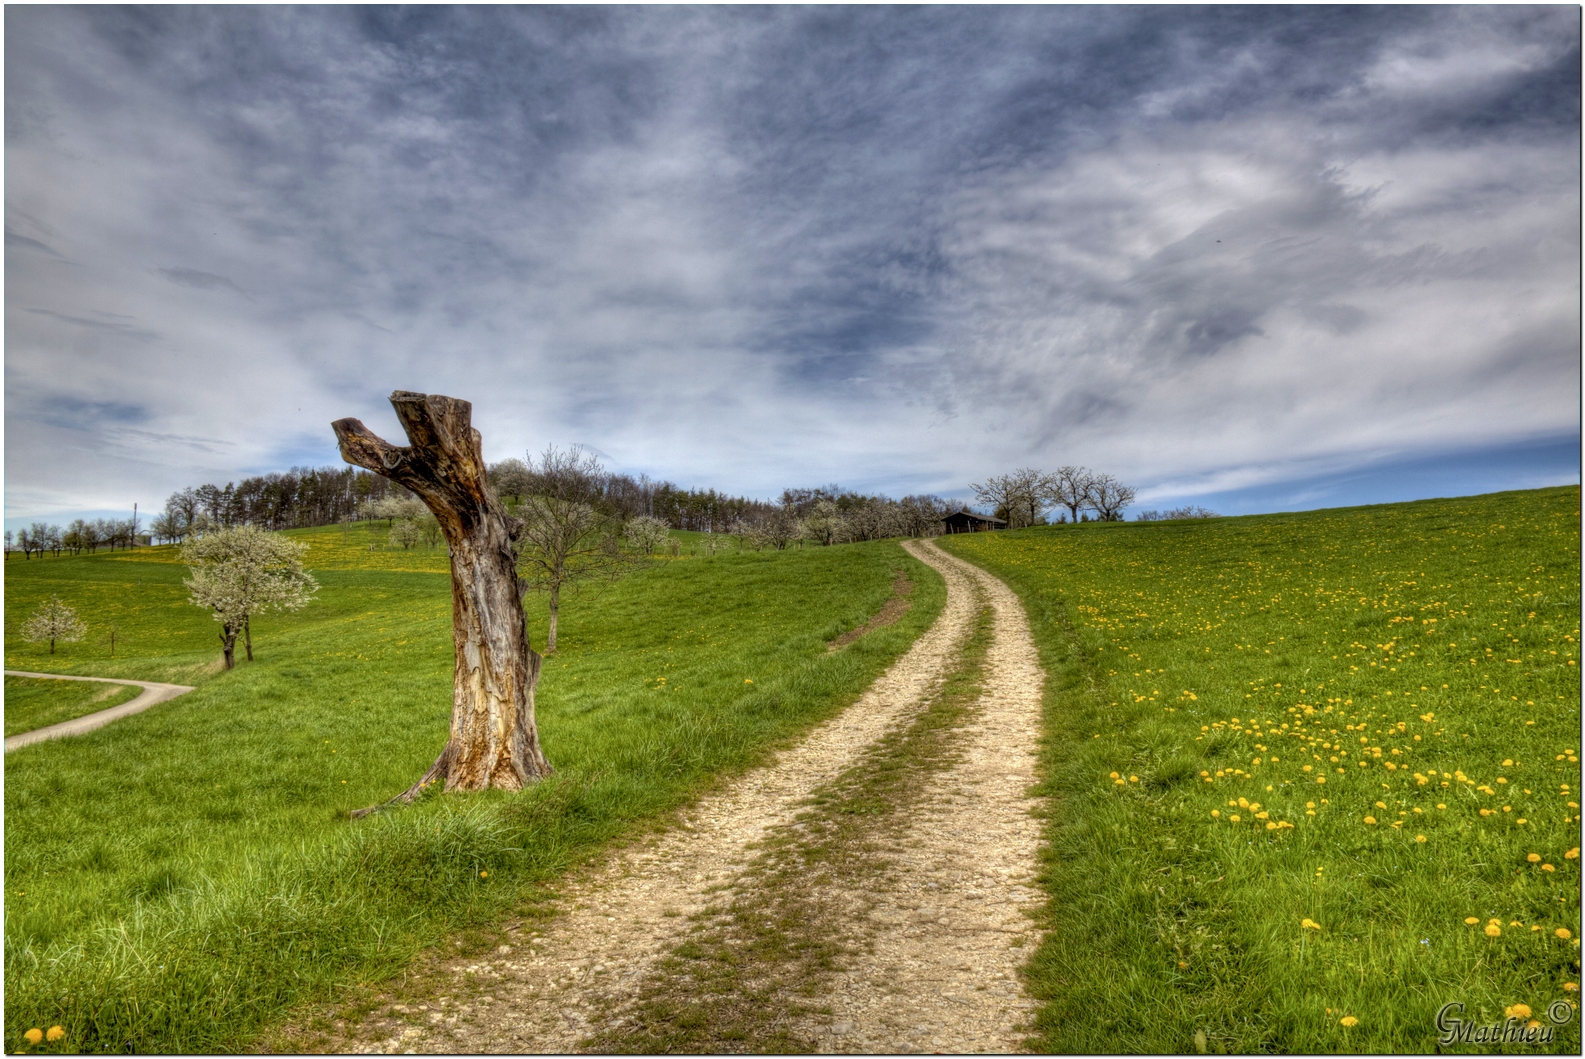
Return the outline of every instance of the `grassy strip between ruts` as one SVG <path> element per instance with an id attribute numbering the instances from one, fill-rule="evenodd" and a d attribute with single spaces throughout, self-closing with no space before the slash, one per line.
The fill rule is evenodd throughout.
<path id="1" fill-rule="evenodd" d="M 142 693 L 143 689 L 137 686 L 78 681 L 57 680 L 6 676 L 4 682 L 4 734 L 8 737 L 76 718 L 124 703 Z"/>
<path id="2" fill-rule="evenodd" d="M 254 623 L 258 662 L 200 680 L 194 693 L 91 734 L 8 754 L 6 794 L 6 998 L 8 1047 L 21 1048 L 26 1028 L 60 1023 L 68 1035 L 50 1050 L 210 1051 L 240 1049 L 295 1003 L 327 998 L 346 985 L 392 974 L 435 938 L 532 905 L 541 887 L 570 865 L 737 773 L 854 699 L 938 614 L 945 592 L 939 577 L 891 542 L 784 553 L 718 556 L 665 563 L 564 603 L 561 652 L 547 661 L 539 698 L 541 731 L 557 776 L 524 793 L 429 797 L 410 807 L 348 824 L 345 811 L 394 792 L 424 769 L 445 737 L 451 675 L 449 593 L 443 573 L 353 568 L 336 529 L 304 533 L 334 560 L 317 572 L 324 587 L 307 611 Z M 180 567 L 151 552 L 10 565 L 7 622 L 22 620 L 32 599 L 60 593 L 92 625 L 116 617 L 128 637 L 113 670 L 85 655 L 74 664 L 106 675 L 167 676 L 210 666 L 214 623 L 182 600 Z M 883 607 L 899 568 L 913 575 L 914 605 L 901 621 L 831 654 L 825 643 Z M 20 647 L 7 653 L 12 667 L 44 668 Z M 530 596 L 530 628 L 543 628 L 543 600 Z"/>
<path id="3" fill-rule="evenodd" d="M 1579 491 L 1576 487 L 1355 509 L 1191 522 L 1066 527 L 950 538 L 945 546 L 997 573 L 1024 598 L 1049 677 L 1044 765 L 1053 814 L 1044 881 L 1051 895 L 1045 938 L 1027 973 L 1042 1006 L 1033 1047 L 1054 1052 L 1434 1051 L 1438 1008 L 1459 1001 L 1468 1021 L 1552 1025 L 1547 1010 L 1566 1016 L 1549 1050 L 1579 1052 Z"/>
<path id="4" fill-rule="evenodd" d="M 966 723 L 980 700 L 993 612 L 985 607 L 958 658 L 922 712 L 910 724 L 883 737 L 862 760 L 815 794 L 807 811 L 765 840 L 764 852 L 736 884 L 731 902 L 700 914 L 688 938 L 666 959 L 638 1004 L 582 1045 L 602 1053 L 808 1053 L 814 1043 L 798 1036 L 792 1024 L 805 1015 L 824 1012 L 821 999 L 839 965 L 861 957 L 865 883 L 885 874 L 890 864 L 875 852 L 875 840 L 910 823 L 904 810 L 930 791 L 928 777 L 951 767 L 962 754 L 954 733 Z"/>

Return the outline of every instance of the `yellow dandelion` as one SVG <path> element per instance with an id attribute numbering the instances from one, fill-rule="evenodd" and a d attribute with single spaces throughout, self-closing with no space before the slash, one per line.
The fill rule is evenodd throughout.
<path id="1" fill-rule="evenodd" d="M 1555 935 L 1561 939 L 1567 939 L 1571 937 L 1571 932 L 1566 928 L 1560 928 L 1555 929 Z"/>
<path id="2" fill-rule="evenodd" d="M 1377 823 L 1376 817 L 1372 816 L 1364 816 L 1364 823 L 1368 825 L 1373 825 Z"/>
<path id="3" fill-rule="evenodd" d="M 1382 809 L 1386 809 L 1387 807 L 1386 803 L 1382 801 L 1376 801 L 1374 804 L 1376 808 Z"/>
<path id="4" fill-rule="evenodd" d="M 1236 823 L 1240 822 L 1241 818 L 1238 814 L 1231 814 L 1229 817 L 1230 822 Z"/>
<path id="5" fill-rule="evenodd" d="M 1423 843 L 1427 842 L 1427 838 L 1424 834 L 1420 834 L 1416 836 L 1416 843 Z"/>
<path id="6" fill-rule="evenodd" d="M 1312 929 L 1318 931 L 1322 929 L 1320 925 L 1314 921 L 1308 918 L 1303 918 L 1301 921 L 1301 929 Z"/>
<path id="7" fill-rule="evenodd" d="M 1484 928 L 1484 932 L 1489 936 L 1494 937 L 1500 936 L 1501 932 L 1501 927 L 1494 923 L 1488 925 Z"/>
<path id="8" fill-rule="evenodd" d="M 1115 780 L 1119 778 L 1119 773 L 1115 771 L 1109 773 L 1109 778 Z"/>
<path id="9" fill-rule="evenodd" d="M 1212 810 L 1211 814 L 1213 818 L 1220 818 L 1221 814 L 1220 810 Z"/>
<path id="10" fill-rule="evenodd" d="M 25 1032 L 24 1037 L 30 1044 L 36 1045 L 42 1041 L 44 1035 L 42 1029 L 34 1027 Z"/>
<path id="11" fill-rule="evenodd" d="M 1555 866 L 1549 863 L 1543 863 L 1541 866 L 1542 870 L 1548 872 L 1555 872 Z"/>
<path id="12" fill-rule="evenodd" d="M 1134 783 L 1139 782 L 1139 778 L 1135 775 L 1129 775 L 1129 782 Z"/>
<path id="13" fill-rule="evenodd" d="M 1474 925 L 1479 922 L 1478 918 L 1472 916 L 1467 918 L 1463 921 L 1468 925 Z"/>
<path id="14" fill-rule="evenodd" d="M 65 1036 L 65 1030 L 59 1024 L 51 1027 L 46 1033 L 46 1039 L 51 1042 L 57 1041 Z"/>
<path id="15" fill-rule="evenodd" d="M 1565 854 L 1565 859 L 1578 859 L 1580 851 L 1578 847 L 1574 847 Z"/>
<path id="16" fill-rule="evenodd" d="M 1355 1017 L 1350 1015 L 1351 1016 L 1345 1016 L 1340 1019 L 1340 1024 L 1345 1027 L 1352 1027 L 1357 1025 L 1359 1020 Z"/>
<path id="17" fill-rule="evenodd" d="M 1540 862 L 1541 858 L 1539 854 L 1534 852 L 1532 852 L 1527 855 L 1527 861 L 1531 863 L 1536 863 Z"/>
<path id="18" fill-rule="evenodd" d="M 1578 983 L 1572 982 L 1564 982 L 1562 987 L 1565 991 L 1576 992 L 1580 989 Z"/>
<path id="19" fill-rule="evenodd" d="M 1509 1007 L 1505 1008 L 1505 1016 L 1513 1018 L 1528 1019 L 1532 1013 L 1528 1005 L 1521 1003 L 1517 1003 Z"/>
<path id="20" fill-rule="evenodd" d="M 488 877 L 488 870 L 481 870 L 480 875 L 481 878 L 485 878 Z"/>
<path id="21" fill-rule="evenodd" d="M 1439 810 L 1446 810 L 1447 806 L 1443 803 L 1438 803 L 1436 807 Z"/>

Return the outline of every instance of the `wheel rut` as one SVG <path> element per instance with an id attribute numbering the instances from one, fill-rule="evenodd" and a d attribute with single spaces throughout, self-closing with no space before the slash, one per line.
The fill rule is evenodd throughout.
<path id="1" fill-rule="evenodd" d="M 554 1052 L 633 1050 L 891 1052 L 1002 1052 L 1019 1049 L 1033 1005 L 1020 988 L 1018 969 L 1035 941 L 1037 802 L 1027 794 L 1034 783 L 1043 678 L 1022 606 L 1001 581 L 925 541 L 903 545 L 947 580 L 947 601 L 937 622 L 851 707 L 764 767 L 685 812 L 677 828 L 631 847 L 566 882 L 558 899 L 558 915 L 487 956 L 449 964 L 443 1002 L 389 1006 L 363 1023 L 360 1042 L 341 1042 L 341 1050 L 375 1052 Z M 706 998 L 683 989 L 703 981 L 701 967 L 710 967 Z M 681 996 L 686 1037 L 671 1036 Z M 853 820 L 876 821 L 856 840 Z"/>

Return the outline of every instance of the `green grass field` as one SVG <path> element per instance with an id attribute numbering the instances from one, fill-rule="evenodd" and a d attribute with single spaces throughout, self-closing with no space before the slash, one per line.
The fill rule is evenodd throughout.
<path id="1" fill-rule="evenodd" d="M 294 1004 L 331 995 L 337 987 L 397 972 L 416 950 L 448 932 L 533 907 L 545 882 L 610 841 L 635 832 L 850 702 L 936 617 L 945 594 L 939 577 L 891 543 L 670 560 L 563 600 L 560 651 L 547 661 L 538 696 L 541 736 L 557 776 L 521 795 L 430 796 L 410 807 L 349 823 L 346 812 L 397 793 L 424 771 L 445 741 L 451 685 L 450 598 L 443 550 L 390 551 L 376 527 L 303 531 L 321 592 L 304 612 L 254 620 L 255 661 L 221 673 L 215 621 L 186 602 L 174 548 L 7 563 L 7 668 L 189 682 L 198 690 L 86 736 L 36 745 L 6 755 L 6 1036 L 15 1051 L 28 1027 L 61 1024 L 68 1036 L 46 1050 L 210 1051 L 243 1048 Z M 59 593 L 89 625 L 87 638 L 50 655 L 15 634 L 34 605 Z M 824 643 L 881 609 L 901 568 L 914 580 L 913 607 L 901 621 L 830 654 Z M 544 599 L 528 597 L 531 638 L 543 638 Z M 114 660 L 99 639 L 112 621 L 120 628 Z"/>
<path id="2" fill-rule="evenodd" d="M 7 737 L 75 718 L 124 703 L 140 694 L 142 689 L 136 686 L 14 677 L 5 676 L 4 732 Z"/>
<path id="3" fill-rule="evenodd" d="M 1467 1018 L 1489 1024 L 1523 1003 L 1538 1020 L 1557 999 L 1577 1006 L 1550 1050 L 1579 1052 L 1580 865 L 1579 490 L 1575 487 L 1375 507 L 1203 521 L 1083 525 L 947 538 L 945 547 L 1001 575 L 1025 600 L 1048 673 L 1045 769 L 1052 810 L 1044 878 L 1051 896 L 1046 938 L 1028 970 L 1041 1004 L 1034 1047 L 1055 1052 L 1435 1051 L 1434 1013 L 1446 1001 L 1463 1001 Z"/>

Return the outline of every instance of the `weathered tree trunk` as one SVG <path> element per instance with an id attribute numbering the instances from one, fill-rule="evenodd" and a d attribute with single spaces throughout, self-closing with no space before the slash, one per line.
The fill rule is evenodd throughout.
<path id="1" fill-rule="evenodd" d="M 254 658 L 251 645 L 251 623 L 250 617 L 244 619 L 243 628 L 247 661 L 253 662 Z"/>
<path id="2" fill-rule="evenodd" d="M 515 522 L 509 520 L 486 483 L 481 437 L 471 426 L 471 403 L 449 397 L 398 391 L 389 397 L 410 443 L 407 447 L 391 446 L 353 418 L 333 423 L 345 461 L 382 475 L 416 493 L 433 512 L 448 541 L 451 560 L 455 664 L 450 739 L 426 776 L 395 800 L 409 801 L 431 780 L 443 780 L 445 790 L 518 789 L 552 772 L 540 748 L 534 714 L 534 692 L 542 659 L 529 648 L 512 544 Z"/>
<path id="3" fill-rule="evenodd" d="M 228 625 L 223 625 L 219 637 L 223 646 L 224 669 L 229 670 L 234 669 L 234 648 L 236 636 L 236 630 Z"/>

